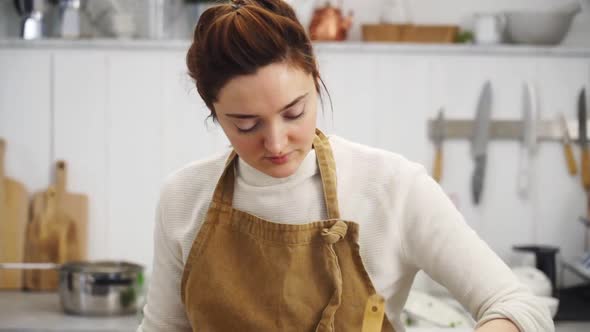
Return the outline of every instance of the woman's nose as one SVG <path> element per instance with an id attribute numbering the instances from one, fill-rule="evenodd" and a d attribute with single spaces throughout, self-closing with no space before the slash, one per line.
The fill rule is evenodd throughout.
<path id="1" fill-rule="evenodd" d="M 264 141 L 264 145 L 267 151 L 272 155 L 279 155 L 285 152 L 284 150 L 286 146 L 287 139 L 287 135 L 285 130 L 279 126 L 271 126 L 265 134 Z"/>

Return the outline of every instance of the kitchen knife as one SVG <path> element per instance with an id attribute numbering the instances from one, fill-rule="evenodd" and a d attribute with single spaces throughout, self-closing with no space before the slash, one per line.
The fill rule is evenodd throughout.
<path id="1" fill-rule="evenodd" d="M 587 131 L 587 108 L 585 88 L 580 92 L 578 103 L 578 112 L 579 140 L 582 151 L 582 159 L 581 166 L 582 182 L 586 191 L 590 191 L 590 151 L 588 146 Z"/>
<path id="2" fill-rule="evenodd" d="M 536 132 L 536 123 L 537 109 L 535 92 L 533 86 L 529 83 L 525 83 L 523 86 L 522 97 L 522 143 L 520 151 L 519 167 L 517 183 L 517 191 L 522 198 L 527 198 L 530 189 L 531 175 L 531 160 L 534 156 L 536 152 L 536 145 L 537 141 Z"/>
<path id="3" fill-rule="evenodd" d="M 433 138 L 435 146 L 435 156 L 433 170 L 433 178 L 439 183 L 442 177 L 443 157 L 442 146 L 445 134 L 444 121 L 444 111 L 441 109 L 439 112 L 433 128 Z"/>
<path id="4" fill-rule="evenodd" d="M 577 169 L 576 161 L 574 156 L 573 151 L 571 144 L 571 138 L 565 116 L 562 111 L 560 114 L 560 121 L 563 133 L 562 141 L 564 146 L 564 151 L 569 172 L 572 175 L 576 175 L 578 170 Z"/>
<path id="5" fill-rule="evenodd" d="M 587 103 L 585 89 L 584 87 L 579 95 L 578 106 L 578 124 L 579 128 L 578 135 L 579 140 L 582 151 L 581 174 L 582 182 L 587 194 L 587 208 L 586 219 L 590 219 L 590 151 L 588 146 L 587 125 Z M 584 246 L 585 250 L 588 250 L 589 231 L 587 228 L 585 232 Z"/>
<path id="6" fill-rule="evenodd" d="M 491 83 L 487 81 L 482 90 L 479 99 L 473 129 L 473 135 L 471 149 L 472 158 L 474 159 L 475 168 L 472 177 L 472 196 L 474 204 L 479 204 L 483 188 L 487 158 L 487 147 L 489 139 L 491 119 L 492 96 Z"/>

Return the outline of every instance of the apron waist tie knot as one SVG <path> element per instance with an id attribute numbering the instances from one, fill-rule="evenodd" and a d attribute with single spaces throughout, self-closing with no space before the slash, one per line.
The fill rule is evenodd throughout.
<path id="1" fill-rule="evenodd" d="M 315 332 L 334 332 L 334 322 L 335 314 L 341 304 L 342 288 L 342 274 L 336 253 L 334 249 L 334 244 L 344 237 L 346 234 L 348 226 L 345 222 L 339 220 L 329 228 L 323 228 L 321 234 L 326 244 L 326 248 L 328 255 L 327 259 L 329 272 L 331 275 L 334 285 L 334 291 L 329 302 L 323 311 L 321 319 L 316 328 Z"/>
<path id="2" fill-rule="evenodd" d="M 324 240 L 328 244 L 333 244 L 337 242 L 341 239 L 345 237 L 348 227 L 346 223 L 340 220 L 339 219 L 336 223 L 329 228 L 324 228 L 321 234 Z"/>

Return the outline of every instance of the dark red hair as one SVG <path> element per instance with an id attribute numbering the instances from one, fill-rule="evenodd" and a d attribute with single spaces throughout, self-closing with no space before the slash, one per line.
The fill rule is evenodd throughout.
<path id="1" fill-rule="evenodd" d="M 232 0 L 207 9 L 201 16 L 195 28 L 193 40 L 186 57 L 189 75 L 195 80 L 198 92 L 211 112 L 211 115 L 215 120 L 216 116 L 213 104 L 217 99 L 220 90 L 227 82 L 236 76 L 254 74 L 259 68 L 275 63 L 285 62 L 295 66 L 309 74 L 314 78 L 316 90 L 320 93 L 319 84 L 321 80 L 311 42 L 309 38 L 291 6 L 282 0 Z"/>

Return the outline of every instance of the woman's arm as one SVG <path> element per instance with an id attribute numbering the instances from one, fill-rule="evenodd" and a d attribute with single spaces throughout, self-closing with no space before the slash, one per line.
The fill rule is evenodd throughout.
<path id="1" fill-rule="evenodd" d="M 164 204 L 160 202 L 156 214 L 156 221 L 154 229 L 154 250 L 153 269 L 149 283 L 149 287 L 147 297 L 147 302 L 143 310 L 144 315 L 143 320 L 136 332 L 190 331 L 192 330 L 186 316 L 184 307 L 181 301 L 180 294 L 180 282 L 184 266 L 179 250 L 175 251 L 171 248 L 170 237 L 167 236 L 163 218 L 165 214 L 164 209 Z M 164 200 L 165 196 L 160 199 Z"/>
<path id="2" fill-rule="evenodd" d="M 416 175 L 406 198 L 405 215 L 400 225 L 402 250 L 409 264 L 413 264 L 416 268 L 424 270 L 429 276 L 447 288 L 451 293 L 472 315 L 478 323 L 476 331 L 502 331 L 493 328 L 499 324 L 506 326 L 509 330 L 515 326 L 523 332 L 535 331 L 544 332 L 553 332 L 555 328 L 548 309 L 526 288 L 518 280 L 511 270 L 467 224 L 463 217 L 440 187 L 422 168 Z M 510 322 L 496 320 L 509 318 Z"/>
<path id="3" fill-rule="evenodd" d="M 475 330 L 475 332 L 520 332 L 517 326 L 513 324 L 510 320 L 506 319 L 494 319 L 482 325 L 482 326 Z"/>

